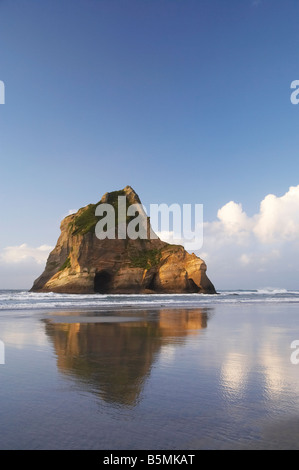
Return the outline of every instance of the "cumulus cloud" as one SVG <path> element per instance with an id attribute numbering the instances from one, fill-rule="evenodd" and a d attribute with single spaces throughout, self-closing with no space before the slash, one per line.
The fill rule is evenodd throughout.
<path id="1" fill-rule="evenodd" d="M 279 242 L 294 241 L 298 239 L 299 229 L 299 186 L 294 187 L 290 187 L 288 192 L 280 198 L 272 194 L 266 196 L 260 206 L 260 212 L 255 216 L 253 232 L 262 243 L 269 244 Z"/>
<path id="2" fill-rule="evenodd" d="M 271 194 L 267 195 L 261 202 L 258 212 L 252 216 L 248 216 L 239 202 L 230 201 L 220 208 L 217 213 L 217 219 L 211 222 L 204 222 L 204 240 L 202 249 L 197 252 L 207 263 L 211 279 L 216 283 L 228 287 L 251 288 L 262 287 L 272 281 L 276 287 L 283 287 L 287 282 L 295 288 L 299 288 L 299 281 L 297 286 L 298 271 L 297 260 L 299 253 L 299 185 L 291 188 L 281 197 Z M 167 242 L 171 238 L 168 234 L 160 234 L 160 237 Z M 186 245 L 183 239 L 180 243 Z"/>
<path id="3" fill-rule="evenodd" d="M 0 254 L 0 264 L 7 263 L 7 264 L 12 263 L 17 264 L 26 261 L 32 261 L 40 265 L 45 263 L 50 251 L 54 248 L 48 245 L 42 245 L 36 248 L 34 247 L 30 247 L 25 243 L 18 246 L 11 246 L 4 248 Z"/>
<path id="4" fill-rule="evenodd" d="M 241 204 L 238 204 L 233 201 L 231 201 L 218 210 L 217 216 L 220 221 L 223 225 L 226 232 L 230 234 L 240 233 L 248 231 L 251 227 L 251 222 L 244 211 Z"/>
<path id="5" fill-rule="evenodd" d="M 262 287 L 272 281 L 276 287 L 283 287 L 287 284 L 296 289 L 298 275 L 297 258 L 299 254 L 299 185 L 291 188 L 281 197 L 271 194 L 267 195 L 261 202 L 257 213 L 249 217 L 243 209 L 241 204 L 231 201 L 220 208 L 217 214 L 217 220 L 204 224 L 204 239 L 203 250 L 210 271 L 214 271 L 217 282 L 231 286 L 235 285 L 245 287 L 245 283 L 251 288 Z"/>
<path id="6" fill-rule="evenodd" d="M 173 231 L 167 231 L 165 230 L 161 231 L 155 230 L 154 233 L 162 240 L 170 244 L 175 244 L 182 245 L 186 243 L 186 241 L 183 237 L 179 238 L 178 235 L 177 237 Z"/>
<path id="7" fill-rule="evenodd" d="M 273 260 L 277 260 L 282 257 L 279 251 L 280 250 L 274 249 L 268 252 L 263 254 L 259 252 L 255 253 L 254 252 L 248 253 L 243 253 L 239 258 L 240 263 L 245 266 L 254 265 L 260 265 L 259 270 L 262 270 L 262 266 L 266 265 Z"/>
<path id="8" fill-rule="evenodd" d="M 31 287 L 34 281 L 42 272 L 49 254 L 53 247 L 48 245 L 41 245 L 37 247 L 32 247 L 25 243 L 17 246 L 8 246 L 0 251 L 0 289 L 26 289 Z"/>
<path id="9" fill-rule="evenodd" d="M 269 194 L 261 202 L 257 213 L 252 216 L 248 216 L 240 202 L 229 201 L 218 210 L 216 220 L 203 223 L 203 247 L 195 253 L 207 262 L 209 276 L 217 288 L 260 288 L 268 286 L 299 289 L 299 266 L 297 262 L 299 255 L 299 185 L 290 187 L 284 195 L 280 196 Z M 0 288 L 7 284 L 8 288 L 12 286 L 16 275 L 22 276 L 22 286 L 27 274 L 28 284 L 41 273 L 41 269 L 53 247 L 46 245 L 35 247 L 30 246 L 25 243 L 18 246 L 10 246 L 0 250 Z M 158 232 L 160 238 L 171 243 L 178 243 L 186 246 L 190 240 L 176 239 L 171 231 Z"/>
<path id="10" fill-rule="evenodd" d="M 253 228 L 253 222 L 242 209 L 242 205 L 233 201 L 230 201 L 217 211 L 217 220 L 210 223 L 204 223 L 205 238 L 207 235 L 218 244 L 222 245 L 232 241 L 232 240 L 239 245 L 242 245 L 247 243 Z"/>
<path id="11" fill-rule="evenodd" d="M 249 243 L 254 237 L 257 242 L 267 245 L 296 241 L 298 240 L 299 228 L 299 185 L 295 187 L 290 187 L 287 193 L 280 197 L 270 194 L 265 197 L 261 202 L 259 212 L 250 218 L 243 210 L 241 204 L 231 201 L 218 210 L 217 217 L 218 220 L 205 224 L 205 229 L 208 236 L 216 236 L 226 241 L 231 240 L 239 244 Z"/>

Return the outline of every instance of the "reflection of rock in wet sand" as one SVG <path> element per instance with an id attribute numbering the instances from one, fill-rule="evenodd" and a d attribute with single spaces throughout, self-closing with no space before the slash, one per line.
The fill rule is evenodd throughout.
<path id="1" fill-rule="evenodd" d="M 60 370 L 84 381 L 106 401 L 127 405 L 134 405 L 138 399 L 144 383 L 159 352 L 162 345 L 183 342 L 185 337 L 190 334 L 196 334 L 201 330 L 207 327 L 208 313 L 202 309 L 190 310 L 180 310 L 162 309 L 151 313 L 150 317 L 146 316 L 146 312 L 141 312 L 143 318 L 139 321 L 105 323 L 84 323 L 84 317 L 78 317 L 79 323 L 57 323 L 50 321 L 46 321 L 46 332 L 52 340 L 57 354 L 57 365 Z"/>

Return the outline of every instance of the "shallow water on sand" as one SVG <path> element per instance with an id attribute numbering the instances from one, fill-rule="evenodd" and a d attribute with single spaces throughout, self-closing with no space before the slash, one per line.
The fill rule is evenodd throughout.
<path id="1" fill-rule="evenodd" d="M 5 344 L 5 364 L 0 364 L 0 449 L 231 449 L 299 449 L 299 365 L 291 363 L 291 342 L 299 338 L 299 304 L 295 302 L 234 302 L 220 303 L 216 301 L 200 305 L 137 307 L 119 306 L 115 308 L 45 309 L 3 310 L 0 315 L 0 338 Z"/>

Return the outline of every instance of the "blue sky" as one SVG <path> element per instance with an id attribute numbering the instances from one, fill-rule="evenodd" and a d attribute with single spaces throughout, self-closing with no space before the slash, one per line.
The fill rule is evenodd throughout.
<path id="1" fill-rule="evenodd" d="M 2 229 L 0 233 L 0 287 L 30 287 L 33 280 L 43 269 L 43 260 L 34 254 L 41 246 L 53 247 L 59 234 L 59 222 L 69 211 L 99 200 L 104 193 L 132 185 L 146 206 L 152 203 L 203 204 L 207 231 L 202 253 L 206 255 L 210 277 L 218 288 L 261 287 L 271 284 L 282 287 L 297 288 L 299 278 L 296 266 L 290 264 L 283 275 L 278 268 L 287 249 L 291 262 L 297 249 L 295 234 L 291 240 L 283 233 L 280 239 L 253 238 L 247 246 L 231 234 L 224 249 L 228 258 L 217 261 L 213 256 L 216 230 L 220 234 L 218 211 L 225 207 L 231 208 L 234 215 L 226 211 L 226 218 L 234 217 L 239 204 L 248 219 L 257 223 L 261 202 L 271 193 L 277 197 L 277 206 L 290 189 L 299 185 L 299 107 L 290 103 L 290 83 L 299 78 L 299 3 L 293 0 L 65 0 L 1 0 L 0 5 L 0 78 L 5 84 L 5 105 L 0 105 L 1 211 Z M 262 267 L 245 261 L 274 251 L 279 257 Z M 299 208 L 296 204 L 290 216 L 297 228 L 296 212 Z M 228 277 L 225 268 L 230 260 L 236 259 Z M 245 230 L 257 234 L 250 223 Z M 225 206 L 233 200 L 236 206 Z"/>

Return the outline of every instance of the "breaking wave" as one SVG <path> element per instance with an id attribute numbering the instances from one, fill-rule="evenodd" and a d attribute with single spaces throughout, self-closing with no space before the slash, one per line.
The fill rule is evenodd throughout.
<path id="1" fill-rule="evenodd" d="M 87 308 L 126 308 L 137 307 L 150 308 L 179 306 L 186 307 L 196 307 L 205 306 L 222 303 L 242 303 L 291 302 L 289 303 L 299 302 L 299 291 L 274 288 L 264 288 L 256 290 L 219 291 L 217 295 L 199 294 L 170 294 L 126 295 L 78 294 L 38 293 L 34 293 L 23 290 L 0 290 L 0 310 L 35 310 Z"/>

